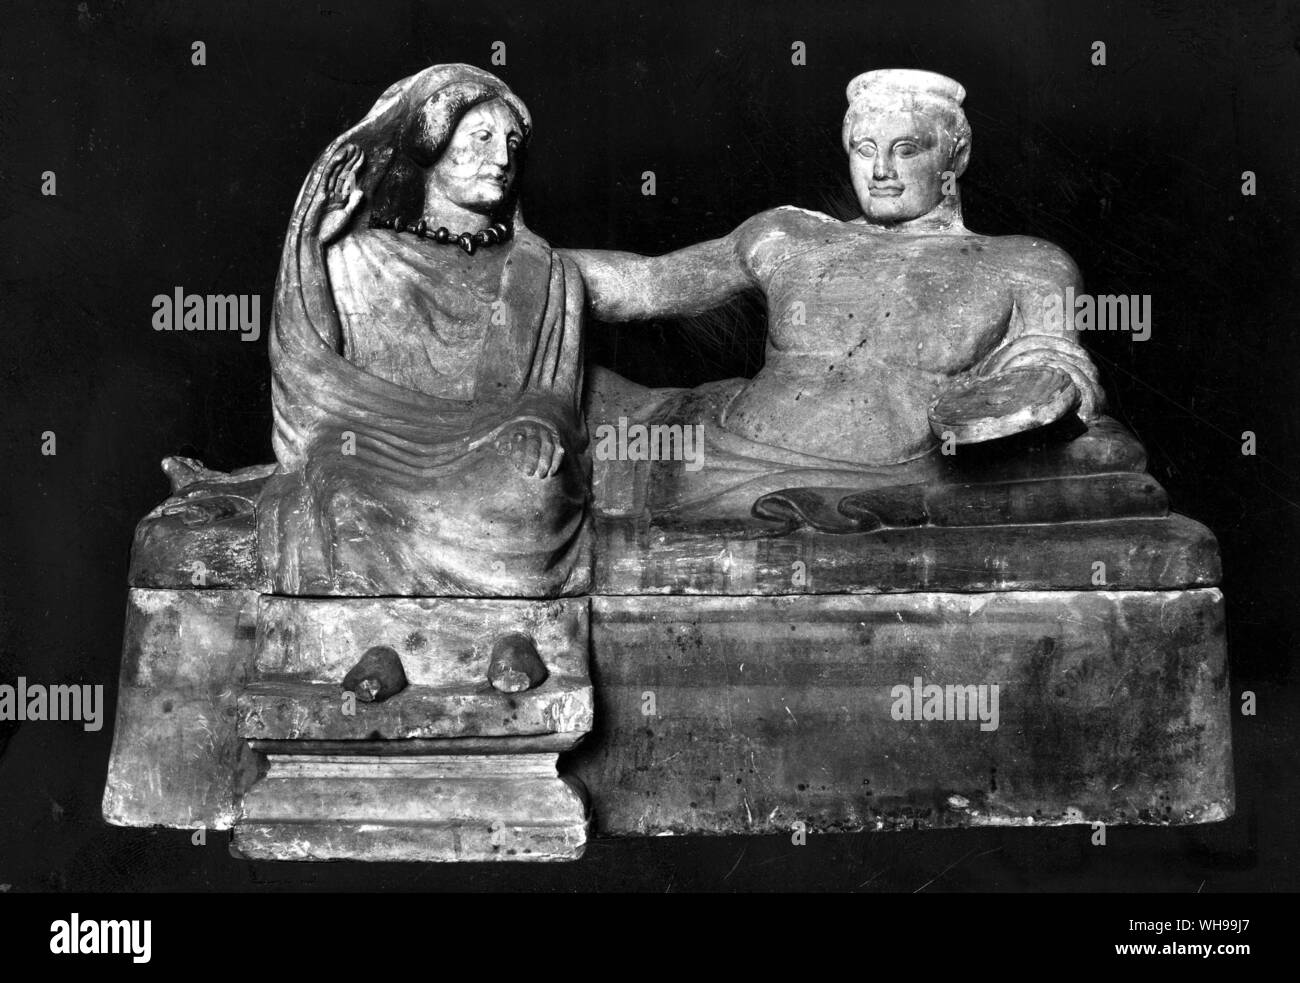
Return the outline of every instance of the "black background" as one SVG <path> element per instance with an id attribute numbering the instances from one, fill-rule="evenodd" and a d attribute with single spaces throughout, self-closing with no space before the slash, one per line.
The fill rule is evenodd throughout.
<path id="1" fill-rule="evenodd" d="M 1273 890 L 1299 887 L 1295 654 L 1297 624 L 1297 318 L 1300 134 L 1300 16 L 1291 4 L 1170 0 L 1074 4 L 1014 0 L 938 3 L 502 3 L 68 2 L 4 6 L 0 32 L 0 329 L 2 338 L 0 678 L 105 684 L 109 706 L 99 734 L 72 723 L 0 724 L 0 890 L 440 889 Z M 265 332 L 283 234 L 297 190 L 315 156 L 391 83 L 436 62 L 466 61 L 499 73 L 530 106 L 536 129 L 523 184 L 529 224 L 554 244 L 659 252 L 723 234 L 757 211 L 787 203 L 843 214 L 852 201 L 839 139 L 846 81 L 871 67 L 924 67 L 965 84 L 974 158 L 963 183 L 966 223 L 979 233 L 1039 235 L 1070 252 L 1091 292 L 1153 295 L 1151 340 L 1116 334 L 1085 337 L 1103 371 L 1114 414 L 1138 433 L 1177 509 L 1210 525 L 1222 543 L 1234 692 L 1256 691 L 1259 715 L 1234 718 L 1239 814 L 1227 823 L 1188 829 L 1111 828 L 1106 847 L 1091 847 L 1088 827 L 812 836 L 803 848 L 783 837 L 665 838 L 593 842 L 584 861 L 563 866 L 260 864 L 230 858 L 223 833 L 195 847 L 188 832 L 113 829 L 100 820 L 123 622 L 127 553 L 134 524 L 167 493 L 158 460 L 182 452 L 223 470 L 272 460 Z M 754 372 L 762 349 L 762 309 L 743 305 L 690 325 L 591 326 L 593 358 L 645 383 L 678 385 Z M 151 299 L 180 285 L 192 293 L 260 293 L 264 338 L 152 331 Z M 57 172 L 57 197 L 39 194 L 45 170 Z M 42 432 L 57 433 L 57 456 L 40 455 Z M 639 193 L 644 170 L 656 171 L 658 195 Z M 1242 196 L 1242 171 L 1257 173 L 1258 195 Z M 1242 456 L 1242 431 L 1257 434 L 1258 456 Z M 490 65 L 492 42 L 507 43 L 507 65 Z M 206 42 L 207 66 L 190 65 L 194 40 Z M 791 64 L 792 42 L 807 43 L 807 66 Z M 1096 40 L 1107 44 L 1107 65 L 1090 64 Z"/>

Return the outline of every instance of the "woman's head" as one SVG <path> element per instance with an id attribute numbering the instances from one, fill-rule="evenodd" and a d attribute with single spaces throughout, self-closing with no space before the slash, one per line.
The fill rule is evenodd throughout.
<path id="1" fill-rule="evenodd" d="M 498 218 L 506 211 L 532 123 L 525 107 L 504 85 L 480 81 L 462 81 L 443 86 L 420 104 L 403 126 L 387 171 L 377 189 L 370 225 L 386 226 L 395 218 L 413 220 L 424 214 L 426 193 L 438 194 L 459 208 Z"/>
<path id="2" fill-rule="evenodd" d="M 519 119 L 504 100 L 495 99 L 472 106 L 460 119 L 448 140 L 440 143 L 441 150 L 428 166 L 430 172 L 426 188 L 426 196 L 432 191 L 458 207 L 486 215 L 495 215 L 506 201 L 518 171 L 519 158 L 526 136 Z"/>

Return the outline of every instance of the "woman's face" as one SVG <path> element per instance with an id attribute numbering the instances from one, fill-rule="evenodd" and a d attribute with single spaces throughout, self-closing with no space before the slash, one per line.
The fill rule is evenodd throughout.
<path id="1" fill-rule="evenodd" d="M 432 178 L 449 201 L 468 210 L 484 214 L 492 214 L 507 197 L 518 170 L 518 156 L 523 143 L 523 135 L 513 114 L 502 100 L 494 100 L 473 107 L 462 117 L 441 157 L 432 168 Z"/>

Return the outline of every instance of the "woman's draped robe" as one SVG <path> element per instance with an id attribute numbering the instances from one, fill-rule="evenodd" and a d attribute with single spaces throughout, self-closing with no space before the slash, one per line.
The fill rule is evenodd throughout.
<path id="1" fill-rule="evenodd" d="M 363 123 L 338 139 L 318 160 L 299 198 L 282 261 L 270 342 L 273 377 L 274 444 L 279 467 L 258 502 L 259 546 L 264 575 L 276 593 L 315 595 L 437 595 L 540 597 L 583 592 L 590 579 L 589 459 L 581 413 L 583 288 L 577 269 L 516 220 L 516 236 L 497 249 L 509 250 L 498 297 L 470 301 L 446 270 L 451 248 L 387 230 L 364 230 L 364 214 L 353 217 L 352 232 L 323 251 L 303 222 L 331 153 L 345 141 L 365 149 L 369 188 L 382 168 L 393 130 L 433 85 L 446 81 L 443 74 L 422 73 L 390 89 Z M 527 477 L 493 447 L 495 438 L 519 419 L 550 426 L 566 450 L 560 470 L 550 478 Z M 384 378 L 384 374 L 451 392 L 458 398 L 423 392 Z"/>

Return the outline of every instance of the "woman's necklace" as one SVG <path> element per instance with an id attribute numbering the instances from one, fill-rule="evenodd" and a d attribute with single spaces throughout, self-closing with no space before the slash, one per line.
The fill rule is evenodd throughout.
<path id="1" fill-rule="evenodd" d="M 469 255 L 473 255 L 479 246 L 490 246 L 505 242 L 511 238 L 513 233 L 512 227 L 505 223 L 495 222 L 485 229 L 475 233 L 463 232 L 459 234 L 453 234 L 445 227 L 440 227 L 435 230 L 430 229 L 426 220 L 422 218 L 417 222 L 410 222 L 395 217 L 390 224 L 394 231 L 411 233 L 439 244 L 456 244 Z"/>

